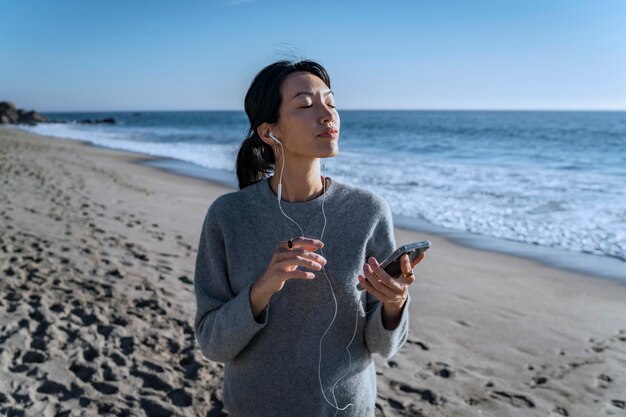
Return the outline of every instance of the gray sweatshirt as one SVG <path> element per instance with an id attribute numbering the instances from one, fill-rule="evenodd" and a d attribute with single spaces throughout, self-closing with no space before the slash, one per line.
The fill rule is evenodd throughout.
<path id="1" fill-rule="evenodd" d="M 323 397 L 318 374 L 320 355 L 320 340 L 333 318 L 335 305 L 329 283 L 322 271 L 299 267 L 316 275 L 314 280 L 298 279 L 288 280 L 281 291 L 274 294 L 258 321 L 253 317 L 249 295 L 251 285 L 266 271 L 277 243 L 301 235 L 300 229 L 280 212 L 276 195 L 267 178 L 241 190 L 221 195 L 208 207 L 199 242 L 194 281 L 197 306 L 194 326 L 197 343 L 207 359 L 224 363 L 224 406 L 231 417 L 307 417 L 334 416 L 336 411 Z M 354 333 L 355 321 L 358 317 L 356 335 L 349 349 L 352 361 L 349 373 L 337 384 L 334 392 L 339 409 L 352 402 L 345 411 L 338 411 L 336 416 L 374 417 L 376 394 L 376 374 L 371 355 L 376 353 L 390 359 L 400 348 L 408 337 L 410 296 L 405 303 L 400 324 L 393 330 L 384 329 L 382 321 L 382 303 L 369 293 L 356 289 L 358 274 L 364 275 L 362 267 L 371 255 L 381 263 L 395 248 L 392 214 L 389 205 L 383 197 L 371 191 L 328 179 L 324 206 L 327 222 L 323 237 L 324 217 L 322 211 L 323 194 L 306 202 L 281 202 L 283 211 L 301 225 L 305 236 L 321 240 L 325 246 L 316 252 L 326 258 L 325 271 L 332 284 L 337 300 L 337 317 L 323 339 L 321 349 L 321 378 L 324 395 L 333 404 L 332 386 L 348 370 L 349 358 L 346 348 Z"/>

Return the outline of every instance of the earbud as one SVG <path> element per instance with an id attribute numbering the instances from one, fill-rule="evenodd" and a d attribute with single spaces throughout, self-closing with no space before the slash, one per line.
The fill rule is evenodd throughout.
<path id="1" fill-rule="evenodd" d="M 269 135 L 274 141 L 275 141 L 279 143 L 281 142 L 275 137 L 271 131 L 270 130 Z"/>

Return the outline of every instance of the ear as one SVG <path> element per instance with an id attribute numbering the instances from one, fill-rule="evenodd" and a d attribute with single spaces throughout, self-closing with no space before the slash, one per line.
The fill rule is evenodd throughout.
<path id="1" fill-rule="evenodd" d="M 266 122 L 263 123 L 257 127 L 257 133 L 264 142 L 269 145 L 273 147 L 273 146 L 277 145 L 273 138 L 269 136 L 269 134 L 272 130 L 273 126 Z"/>

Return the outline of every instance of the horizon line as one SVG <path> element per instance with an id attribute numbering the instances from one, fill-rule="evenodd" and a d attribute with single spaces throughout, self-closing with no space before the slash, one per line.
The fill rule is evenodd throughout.
<path id="1" fill-rule="evenodd" d="M 622 112 L 626 111 L 626 108 L 617 108 L 595 109 L 584 108 L 574 109 L 550 108 L 513 108 L 507 109 L 475 108 L 400 108 L 396 109 L 390 108 L 377 109 L 361 108 L 347 108 L 345 109 L 339 109 L 339 112 L 344 111 L 464 111 L 469 112 L 473 111 L 508 112 L 516 112 L 514 111 L 526 112 Z M 162 112 L 246 112 L 242 109 L 178 109 L 174 110 L 158 109 L 147 110 L 143 109 L 138 110 L 134 109 L 124 109 L 120 110 L 47 110 L 35 111 L 42 114 L 49 113 L 127 113 Z"/>

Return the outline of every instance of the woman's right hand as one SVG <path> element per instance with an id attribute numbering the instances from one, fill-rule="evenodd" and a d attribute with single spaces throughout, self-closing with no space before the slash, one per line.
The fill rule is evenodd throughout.
<path id="1" fill-rule="evenodd" d="M 269 264 L 263 275 L 256 280 L 252 286 L 250 296 L 253 313 L 256 319 L 269 302 L 269 300 L 273 294 L 281 290 L 287 280 L 296 278 L 303 279 L 312 279 L 316 276 L 311 272 L 295 269 L 300 266 L 314 270 L 321 270 L 323 265 L 327 262 L 325 258 L 314 252 L 320 249 L 325 245 L 319 240 L 303 237 L 292 238 L 293 247 L 289 249 L 287 240 L 282 241 L 277 244 Z"/>

